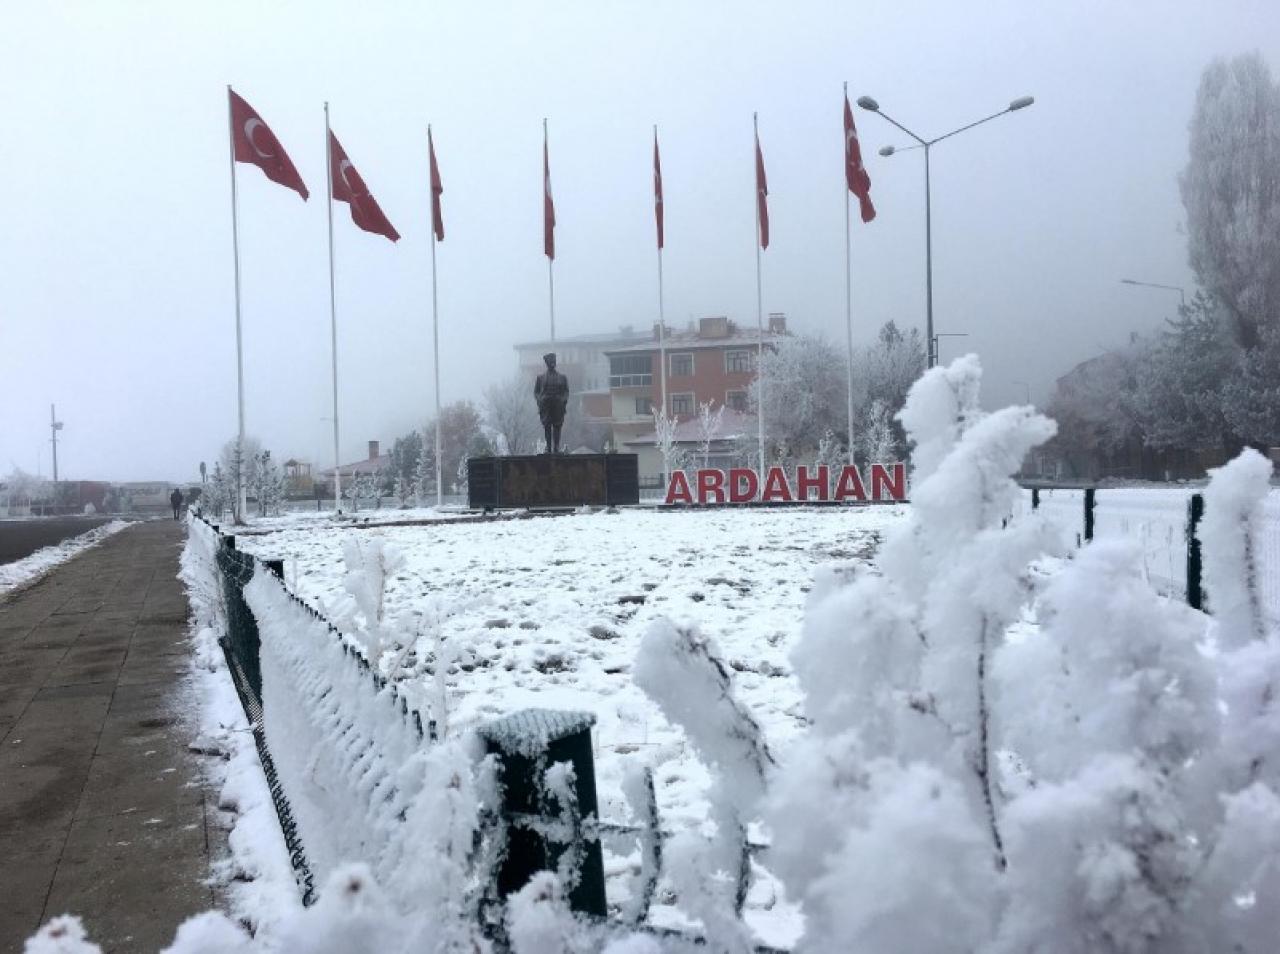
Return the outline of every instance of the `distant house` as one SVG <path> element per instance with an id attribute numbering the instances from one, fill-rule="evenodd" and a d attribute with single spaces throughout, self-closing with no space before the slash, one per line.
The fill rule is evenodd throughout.
<path id="1" fill-rule="evenodd" d="M 351 463 L 342 465 L 336 469 L 344 482 L 362 476 L 376 476 L 390 471 L 392 464 L 391 453 L 380 453 L 380 441 L 371 439 L 368 443 L 368 455 L 365 459 Z M 334 478 L 335 468 L 330 468 L 319 472 L 319 476 L 327 485 L 331 485 Z"/>

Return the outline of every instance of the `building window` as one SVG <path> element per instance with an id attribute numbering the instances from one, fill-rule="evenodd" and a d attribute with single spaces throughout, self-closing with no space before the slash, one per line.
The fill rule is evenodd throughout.
<path id="1" fill-rule="evenodd" d="M 748 394 L 746 390 L 731 390 L 726 392 L 725 405 L 731 409 L 738 412 L 747 412 Z"/>
<path id="2" fill-rule="evenodd" d="M 673 377 L 693 376 L 694 372 L 694 357 L 692 353 L 674 353 L 669 356 L 669 364 L 670 362 L 669 374 Z"/>
<path id="3" fill-rule="evenodd" d="M 610 388 L 618 388 L 652 386 L 652 360 L 649 354 L 610 355 Z"/>
<path id="4" fill-rule="evenodd" d="M 755 352 L 751 350 L 727 350 L 725 354 L 725 367 L 726 373 L 746 373 L 752 371 L 755 361 Z"/>
<path id="5" fill-rule="evenodd" d="M 651 416 L 653 412 L 652 398 L 648 397 L 637 397 L 635 400 L 635 415 L 644 417 Z"/>
<path id="6" fill-rule="evenodd" d="M 694 412 L 694 394 L 690 393 L 680 393 L 670 395 L 671 411 L 672 416 L 691 416 Z"/>

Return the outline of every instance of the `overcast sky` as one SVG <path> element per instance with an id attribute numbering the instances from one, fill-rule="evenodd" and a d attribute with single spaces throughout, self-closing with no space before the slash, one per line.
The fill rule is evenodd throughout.
<path id="1" fill-rule="evenodd" d="M 331 464 L 329 324 L 322 102 L 330 100 L 334 131 L 403 239 L 397 245 L 354 228 L 343 205 L 334 210 L 343 458 L 361 458 L 368 438 L 390 442 L 432 411 L 427 123 L 432 122 L 443 181 L 446 239 L 439 250 L 443 398 L 480 398 L 485 385 L 515 370 L 513 343 L 547 334 L 547 286 L 541 234 L 541 118 L 549 117 L 557 228 L 556 320 L 562 335 L 647 325 L 657 314 L 651 186 L 651 124 L 660 124 L 666 197 L 666 301 L 669 322 L 715 313 L 755 322 L 752 111 L 757 109 L 769 182 L 772 243 L 764 258 L 764 309 L 787 312 L 793 329 L 843 341 L 845 315 L 841 81 L 926 137 L 939 134 L 1032 93 L 1037 104 L 940 145 L 932 152 L 936 322 L 946 358 L 975 349 L 985 362 L 988 406 L 1022 400 L 1024 380 L 1040 402 L 1072 364 L 1160 325 L 1178 296 L 1119 284 L 1120 277 L 1190 286 L 1176 177 L 1186 160 L 1186 128 L 1200 71 L 1212 58 L 1257 49 L 1280 74 L 1280 3 L 1257 2 L 699 3 L 237 3 L 109 2 L 8 4 L 0 36 L 0 179 L 8 189 L 0 220 L 0 469 L 50 472 L 48 404 L 67 422 L 58 447 L 62 478 L 190 480 L 237 428 L 226 89 L 232 83 L 280 137 L 312 192 L 309 202 L 239 165 L 247 428 L 277 454 Z M 879 117 L 856 111 L 879 218 L 853 231 L 855 335 L 866 340 L 884 320 L 924 326 L 924 189 L 920 152 L 880 158 L 877 147 L 904 141 Z"/>

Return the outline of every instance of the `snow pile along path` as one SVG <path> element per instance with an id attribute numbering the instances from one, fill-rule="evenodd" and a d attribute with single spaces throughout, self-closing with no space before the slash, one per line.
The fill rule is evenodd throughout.
<path id="1" fill-rule="evenodd" d="M 31 584 L 55 567 L 69 560 L 129 526 L 130 521 L 115 520 L 64 541 L 56 545 L 45 547 L 20 560 L 0 565 L 0 596 Z"/>

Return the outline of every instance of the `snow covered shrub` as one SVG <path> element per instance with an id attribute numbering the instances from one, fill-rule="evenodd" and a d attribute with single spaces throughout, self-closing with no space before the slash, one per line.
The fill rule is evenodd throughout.
<path id="1" fill-rule="evenodd" d="M 388 579 L 404 566 L 404 557 L 400 550 L 380 536 L 366 536 L 354 531 L 343 540 L 343 554 L 347 572 L 344 578 L 344 588 L 354 601 L 354 606 L 348 606 L 345 612 L 338 613 L 338 622 L 354 630 L 365 649 L 368 659 L 375 665 L 392 637 L 385 611 L 385 593 Z"/>
<path id="2" fill-rule="evenodd" d="M 681 896 L 682 908 L 702 921 L 713 950 L 733 951 L 750 950 L 749 936 L 737 917 L 745 901 L 750 867 L 746 824 L 756 817 L 774 761 L 758 724 L 733 694 L 730 673 L 711 643 L 695 629 L 678 627 L 662 618 L 653 623 L 642 640 L 634 671 L 635 683 L 660 706 L 667 719 L 682 727 L 702 762 L 709 768 L 715 780 L 710 796 L 717 837 L 709 844 L 693 833 L 676 837 L 667 848 L 667 874 Z M 731 892 L 723 887 L 724 875 L 729 875 Z"/>
<path id="3" fill-rule="evenodd" d="M 1061 542 L 1035 514 L 1003 526 L 1018 489 L 1011 478 L 1026 452 L 1053 435 L 1053 423 L 1024 407 L 983 414 L 978 407 L 979 364 L 972 356 L 929 372 L 914 387 L 900 417 L 915 448 L 911 518 L 887 536 L 876 573 L 865 572 L 815 588 L 793 661 L 812 726 L 776 773 L 765 806 L 774 841 L 769 864 L 804 907 L 806 926 L 798 951 L 968 951 L 990 953 L 1272 951 L 1280 934 L 1280 802 L 1276 792 L 1280 716 L 1274 702 L 1280 651 L 1257 598 L 1256 536 L 1271 467 L 1250 451 L 1215 474 L 1205 500 L 1204 557 L 1216 621 L 1158 595 L 1142 577 L 1140 554 L 1127 543 L 1094 543 L 1055 571 L 1038 561 L 1061 550 Z M 1040 623 L 1010 639 L 1011 625 L 1026 615 Z"/>

